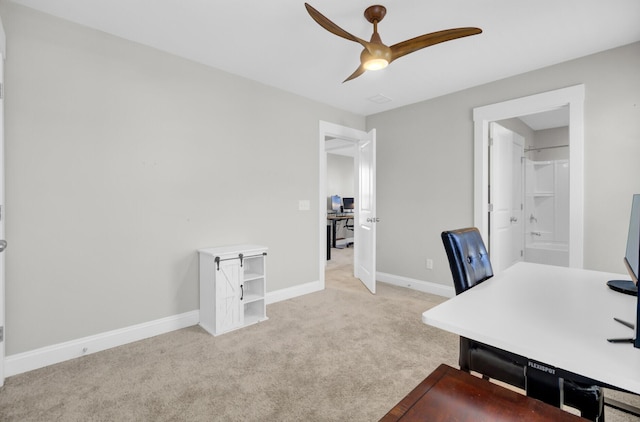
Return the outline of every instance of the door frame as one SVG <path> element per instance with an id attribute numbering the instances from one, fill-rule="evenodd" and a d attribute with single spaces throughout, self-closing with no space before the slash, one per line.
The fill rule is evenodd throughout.
<path id="1" fill-rule="evenodd" d="M 5 217 L 6 213 L 5 198 L 5 158 L 4 117 L 4 62 L 6 58 L 6 37 L 1 19 L 0 22 L 0 119 L 0 239 L 5 239 Z M 2 337 L 0 340 L 0 387 L 4 385 L 5 373 L 4 369 L 5 357 L 5 345 L 6 341 L 5 316 L 5 253 L 0 251 L 0 327 L 2 327 Z"/>
<path id="2" fill-rule="evenodd" d="M 326 258 L 327 238 L 326 230 L 327 226 L 326 193 L 327 157 L 327 152 L 325 149 L 325 142 L 327 138 L 336 138 L 348 141 L 353 143 L 355 149 L 358 143 L 366 133 L 365 131 L 351 128 L 320 120 L 319 123 L 319 176 L 318 209 L 319 267 L 318 279 L 320 284 L 320 290 L 325 290 L 325 269 L 327 262 Z M 354 254 L 354 275 L 357 262 L 357 254 Z M 358 224 L 358 216 L 354 214 L 354 226 Z M 354 156 L 354 166 L 356 160 Z M 354 200 L 359 201 L 359 197 Z M 355 194 L 357 197 L 357 190 Z"/>
<path id="3" fill-rule="evenodd" d="M 489 155 L 488 151 L 489 141 L 489 122 L 496 121 L 552 110 L 568 105 L 570 116 L 569 130 L 570 190 L 570 227 L 569 266 L 575 268 L 583 268 L 584 258 L 584 110 L 585 85 L 581 84 L 569 87 L 475 108 L 473 112 L 474 124 L 474 224 L 479 230 L 484 239 L 489 239 L 488 213 L 489 209 Z"/>

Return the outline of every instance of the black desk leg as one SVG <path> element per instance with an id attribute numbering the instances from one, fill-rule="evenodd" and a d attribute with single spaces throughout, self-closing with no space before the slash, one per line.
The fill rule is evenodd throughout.
<path id="1" fill-rule="evenodd" d="M 561 404 L 561 395 L 560 380 L 556 373 L 556 369 L 547 365 L 532 361 L 529 361 L 526 370 L 526 385 L 525 387 L 527 396 L 532 397 L 559 408 Z"/>
<path id="2" fill-rule="evenodd" d="M 337 220 L 333 220 L 332 223 L 332 229 L 333 227 L 332 236 L 332 247 L 335 248 L 336 246 L 336 232 Z"/>
<path id="3" fill-rule="evenodd" d="M 331 226 L 329 225 L 327 225 L 327 229 L 326 248 L 326 252 L 327 260 L 331 260 Z"/>

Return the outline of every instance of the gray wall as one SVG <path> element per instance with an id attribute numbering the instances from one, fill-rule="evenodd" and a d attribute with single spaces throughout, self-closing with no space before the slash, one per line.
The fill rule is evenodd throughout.
<path id="1" fill-rule="evenodd" d="M 569 127 L 560 127 L 556 128 L 534 131 L 533 146 L 541 148 L 553 146 L 569 145 Z M 567 147 L 563 147 L 559 148 L 554 148 L 536 151 L 530 151 L 528 154 L 528 158 L 538 161 L 562 159 L 569 159 L 569 153 L 570 149 Z"/>
<path id="2" fill-rule="evenodd" d="M 268 292 L 318 280 L 318 205 L 318 162 L 319 119 L 364 130 L 364 118 L 77 25 L 2 0 L 0 14 L 7 34 L 6 87 L 6 236 L 10 245 L 6 253 L 6 351 L 8 355 L 198 309 L 197 248 L 243 243 L 268 245 Z M 310 199 L 313 211 L 298 211 L 298 199 Z"/>
<path id="3" fill-rule="evenodd" d="M 355 183 L 354 164 L 354 157 L 332 154 L 327 154 L 327 196 L 338 195 L 342 197 L 352 197 L 355 195 L 354 188 Z"/>
<path id="4" fill-rule="evenodd" d="M 328 153 L 327 158 L 327 209 L 331 209 L 331 204 L 330 197 L 334 195 L 338 195 L 342 198 L 355 196 L 354 188 L 355 184 L 354 161 L 353 157 Z M 338 239 L 345 238 L 353 238 L 353 231 L 349 230 L 345 227 L 347 222 L 343 220 L 336 223 L 336 235 Z"/>
<path id="5" fill-rule="evenodd" d="M 196 248 L 247 242 L 269 246 L 269 292 L 318 280 L 317 212 L 298 212 L 298 199 L 308 199 L 316 211 L 318 194 L 318 120 L 323 120 L 359 129 L 376 128 L 378 137 L 378 271 L 445 284 L 452 283 L 439 236 L 441 230 L 473 224 L 473 107 L 582 83 L 586 83 L 586 212 L 585 264 L 590 268 L 620 272 L 631 194 L 640 191 L 640 100 L 640 43 L 635 44 L 365 118 L 73 24 L 0 0 L 0 14 L 7 34 L 8 56 L 6 63 L 6 156 L 7 236 L 10 246 L 6 253 L 6 326 L 8 355 L 198 309 Z M 434 270 L 425 270 L 425 257 L 435 259 Z"/>
<path id="6" fill-rule="evenodd" d="M 367 129 L 376 128 L 378 139 L 378 215 L 381 219 L 378 229 L 378 271 L 422 280 L 451 285 L 451 277 L 440 236 L 442 230 L 473 225 L 473 108 L 578 84 L 585 84 L 585 268 L 624 273 L 623 260 L 632 194 L 640 191 L 640 42 L 629 45 L 593 55 L 368 117 Z M 425 258 L 434 258 L 434 270 L 425 270 Z"/>

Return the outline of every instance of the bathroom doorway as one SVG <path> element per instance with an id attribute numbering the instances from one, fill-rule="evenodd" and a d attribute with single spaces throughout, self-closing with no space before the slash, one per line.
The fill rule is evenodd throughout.
<path id="1" fill-rule="evenodd" d="M 584 210 L 583 206 L 584 188 L 583 178 L 584 146 L 584 84 L 565 88 L 485 106 L 474 109 L 474 224 L 480 231 L 486 242 L 490 244 L 495 240 L 490 223 L 490 215 L 493 205 L 490 199 L 490 164 L 490 152 L 489 127 L 491 122 L 504 121 L 517 118 L 528 119 L 522 116 L 533 116 L 546 112 L 565 110 L 569 117 L 568 128 L 569 147 L 550 148 L 538 151 L 548 151 L 564 148 L 568 150 L 568 160 L 566 168 L 569 176 L 568 198 L 569 222 L 564 228 L 568 234 L 568 266 L 575 268 L 583 268 L 584 232 Z M 539 218 L 532 213 L 526 214 L 523 202 L 524 218 L 524 233 L 528 231 L 530 237 L 532 231 L 539 232 L 532 223 L 540 222 Z M 524 155 L 534 155 L 534 145 L 529 145 L 530 150 Z M 541 207 L 537 213 L 545 211 Z M 537 161 L 539 157 L 531 160 Z M 554 235 L 559 234 L 558 229 Z"/>
<path id="2" fill-rule="evenodd" d="M 505 266 L 521 261 L 569 267 L 569 247 L 570 193 L 569 176 L 570 168 L 569 109 L 567 105 L 553 110 L 502 120 L 496 123 L 511 137 L 522 139 L 524 147 L 511 167 L 497 162 L 490 166 L 490 171 L 512 171 L 509 180 L 520 182 L 519 197 L 514 199 L 508 227 L 517 232 L 510 238 L 520 240 L 512 245 L 504 244 L 506 255 L 514 258 Z M 494 135 L 493 147 L 504 140 Z M 520 166 L 516 166 L 516 161 L 520 161 Z"/>

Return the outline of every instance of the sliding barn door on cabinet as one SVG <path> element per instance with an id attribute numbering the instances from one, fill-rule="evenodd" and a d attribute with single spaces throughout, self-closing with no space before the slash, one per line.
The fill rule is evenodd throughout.
<path id="1" fill-rule="evenodd" d="M 255 245 L 238 245 L 225 247 L 202 249 L 198 250 L 199 254 L 200 282 L 200 325 L 211 334 L 217 335 L 237 329 L 255 323 L 266 320 L 266 263 L 267 247 Z"/>

